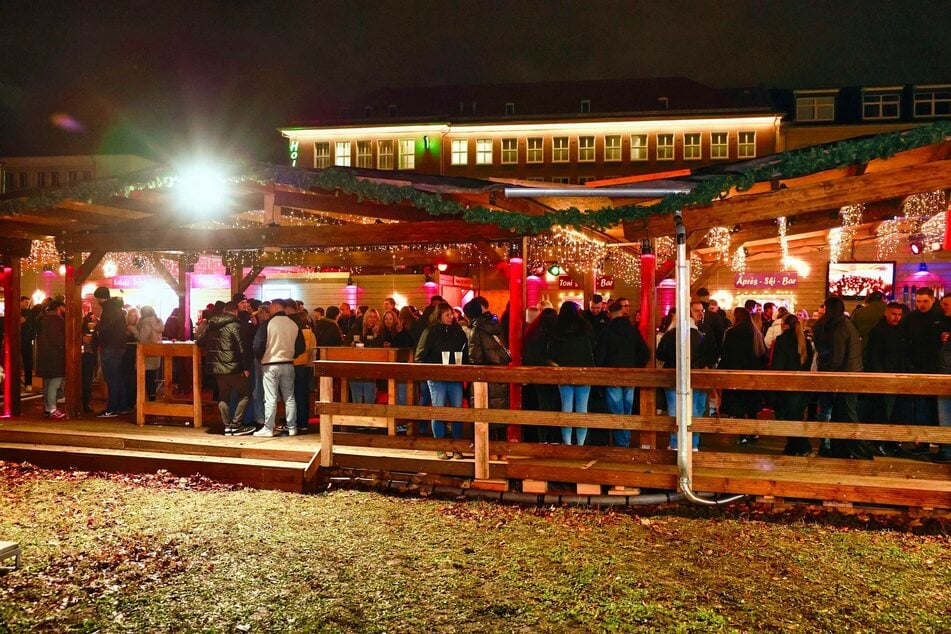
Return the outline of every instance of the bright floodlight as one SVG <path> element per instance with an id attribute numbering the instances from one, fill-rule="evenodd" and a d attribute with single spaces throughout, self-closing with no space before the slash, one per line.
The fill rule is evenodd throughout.
<path id="1" fill-rule="evenodd" d="M 226 184 L 224 172 L 211 164 L 197 163 L 181 168 L 175 186 L 176 197 L 183 208 L 199 213 L 208 213 L 218 210 L 225 200 Z"/>

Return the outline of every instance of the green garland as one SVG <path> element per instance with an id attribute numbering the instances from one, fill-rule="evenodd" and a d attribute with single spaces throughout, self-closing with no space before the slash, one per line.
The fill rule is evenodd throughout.
<path id="1" fill-rule="evenodd" d="M 778 154 L 768 161 L 739 173 L 713 177 L 699 181 L 690 193 L 668 195 L 652 206 L 628 205 L 590 210 L 573 207 L 538 216 L 465 205 L 444 198 L 438 194 L 422 192 L 410 186 L 395 186 L 359 179 L 351 171 L 332 168 L 318 171 L 263 164 L 252 165 L 242 174 L 232 177 L 237 182 L 250 181 L 288 185 L 307 190 L 340 191 L 354 196 L 359 200 L 371 200 L 384 204 L 407 203 L 434 216 L 454 215 L 473 223 L 495 224 L 521 235 L 534 235 L 558 226 L 603 230 L 621 223 L 657 215 L 668 215 L 687 207 L 705 206 L 727 195 L 731 190 L 746 191 L 758 182 L 799 177 L 831 169 L 866 163 L 875 159 L 886 159 L 899 152 L 941 142 L 951 136 L 951 122 L 941 121 L 902 132 L 891 132 L 868 138 L 850 140 Z M 165 170 L 156 170 L 49 190 L 25 198 L 11 198 L 0 201 L 0 213 L 11 214 L 52 206 L 65 199 L 104 202 L 114 196 L 127 196 L 131 191 L 171 186 L 175 179 Z"/>

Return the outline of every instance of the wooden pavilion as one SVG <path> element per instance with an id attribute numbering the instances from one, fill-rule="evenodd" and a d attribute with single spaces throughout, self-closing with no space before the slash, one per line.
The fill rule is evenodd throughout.
<path id="1" fill-rule="evenodd" d="M 184 301 L 184 273 L 194 252 L 216 252 L 241 269 L 232 271 L 232 292 L 241 291 L 252 282 L 263 262 L 246 263 L 241 255 L 249 250 L 312 249 L 314 266 L 339 260 L 328 248 L 355 248 L 349 257 L 368 266 L 392 266 L 394 254 L 359 247 L 457 242 L 464 239 L 497 260 L 500 245 L 518 245 L 528 232 L 564 222 L 640 253 L 639 242 L 673 234 L 670 205 L 682 205 L 688 247 L 702 252 L 706 233 L 713 227 L 732 227 L 734 246 L 775 239 L 777 217 L 790 221 L 787 239 L 796 242 L 838 225 L 841 206 L 865 203 L 862 231 L 897 213 L 907 195 L 951 188 L 951 142 L 945 129 L 930 141 L 890 148 L 872 144 L 870 153 L 825 151 L 834 158 L 784 171 L 789 165 L 769 156 L 750 163 L 667 178 L 606 183 L 599 193 L 545 190 L 528 199 L 505 196 L 507 183 L 354 170 L 342 181 L 284 168 L 239 182 L 225 208 L 196 224 L 152 174 L 121 182 L 97 183 L 88 191 L 24 194 L 2 200 L 4 297 L 19 297 L 20 259 L 27 256 L 31 240 L 54 238 L 67 263 L 67 405 L 76 419 L 80 387 L 79 367 L 82 284 L 107 251 L 142 251 L 161 270 L 160 256 L 181 258 L 177 279 L 167 271 L 162 276 Z M 653 369 L 627 371 L 407 366 L 321 361 L 320 444 L 285 488 L 308 487 L 322 468 L 334 472 L 353 470 L 396 478 L 465 482 L 477 488 L 550 493 L 547 483 L 570 482 L 597 496 L 607 487 L 627 497 L 636 489 L 676 489 L 677 471 L 672 454 L 664 449 L 673 419 L 655 414 L 651 389 L 643 389 L 640 417 L 488 410 L 484 397 L 485 382 L 611 384 L 619 381 L 646 388 L 673 386 L 673 372 Z M 841 503 L 857 503 L 951 510 L 951 466 L 890 459 L 854 465 L 851 461 L 704 450 L 695 458 L 696 487 L 703 491 Z M 814 377 L 763 372 L 754 376 L 722 371 L 694 372 L 695 387 L 814 390 L 951 395 L 947 377 L 923 375 L 825 375 L 818 389 Z M 465 410 L 399 405 L 361 405 L 333 402 L 332 379 L 354 377 L 406 380 L 466 378 L 475 385 L 474 406 Z M 693 430 L 707 434 L 755 434 L 951 443 L 948 428 L 699 418 Z M 93 432 L 101 424 L 79 420 L 50 444 L 128 448 L 144 444 L 157 452 L 173 453 L 184 469 L 201 469 L 178 453 L 259 460 L 278 459 L 277 440 L 224 439 L 190 445 L 177 438 L 146 442 L 111 426 L 100 437 Z M 488 441 L 489 423 L 632 428 L 639 448 L 576 447 Z M 19 411 L 18 303 L 7 301 L 5 321 L 6 410 L 15 418 L 0 429 L 0 458 L 27 457 L 23 444 L 52 433 L 33 424 L 14 430 Z M 334 418 L 353 416 L 414 420 L 435 417 L 474 423 L 472 441 L 336 432 Z M 441 448 L 475 454 L 471 461 L 437 461 L 428 455 Z M 664 187 L 690 192 L 678 199 L 647 195 Z M 115 457 L 96 461 L 85 451 L 77 466 L 108 465 Z M 651 303 L 655 281 L 643 276 L 645 306 Z M 411 249 L 399 252 L 406 262 L 432 259 Z M 655 280 L 668 276 L 673 266 L 660 263 Z M 320 225 L 301 226 L 301 218 L 319 218 Z M 698 286 L 717 264 L 711 260 Z"/>

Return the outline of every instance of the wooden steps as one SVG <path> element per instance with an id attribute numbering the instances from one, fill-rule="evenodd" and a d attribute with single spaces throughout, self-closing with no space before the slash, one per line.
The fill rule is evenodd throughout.
<path id="1" fill-rule="evenodd" d="M 257 488 L 301 492 L 311 490 L 316 482 L 318 460 L 316 456 L 319 446 L 315 439 L 305 443 L 293 442 L 299 439 L 278 438 L 230 437 L 208 434 L 206 430 L 154 427 L 137 427 L 124 423 L 83 428 L 81 422 L 52 426 L 48 424 L 32 423 L 0 426 L 0 460 L 27 462 L 48 468 L 137 473 L 148 473 L 163 470 L 182 476 L 201 475 L 218 481 Z"/>

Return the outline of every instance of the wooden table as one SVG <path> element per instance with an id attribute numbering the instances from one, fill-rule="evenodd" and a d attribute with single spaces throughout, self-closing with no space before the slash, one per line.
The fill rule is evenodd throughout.
<path id="1" fill-rule="evenodd" d="M 414 350 L 410 348 L 348 347 L 339 347 L 318 347 L 317 358 L 323 361 L 399 362 L 406 363 L 413 362 Z M 389 417 L 351 416 L 334 416 L 333 421 L 334 425 L 340 425 L 387 428 L 388 435 L 396 435 L 396 419 Z M 396 405 L 397 389 L 397 381 L 391 378 L 387 380 L 388 403 Z M 346 379 L 341 379 L 341 402 L 349 402 L 348 384 Z M 407 403 L 413 403 L 413 382 L 407 382 Z"/>
<path id="2" fill-rule="evenodd" d="M 157 343 L 137 343 L 136 368 L 137 373 L 136 422 L 140 426 L 145 424 L 145 415 L 149 414 L 191 418 L 195 428 L 202 428 L 201 363 L 201 354 L 196 342 L 178 342 L 165 341 Z M 172 364 L 175 357 L 191 358 L 192 368 L 192 401 L 188 402 L 182 399 L 172 400 Z M 160 401 L 157 396 L 155 401 L 148 401 L 145 386 L 145 357 L 163 356 L 165 391 Z"/>

